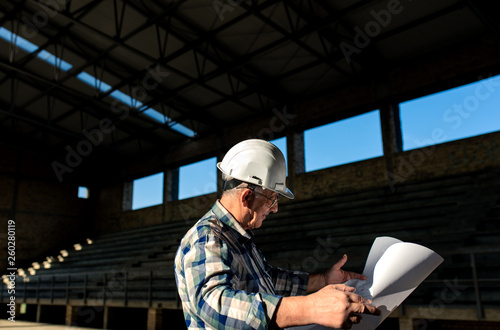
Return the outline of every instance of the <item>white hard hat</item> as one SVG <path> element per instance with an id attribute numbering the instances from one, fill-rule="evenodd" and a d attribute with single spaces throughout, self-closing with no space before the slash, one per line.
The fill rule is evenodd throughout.
<path id="1" fill-rule="evenodd" d="M 286 166 L 285 159 L 281 151 L 273 144 L 267 141 L 258 139 L 250 139 L 241 142 L 232 147 L 223 158 L 222 162 L 217 163 L 218 169 L 227 176 L 241 181 L 257 185 L 278 193 L 290 199 L 294 198 L 293 194 L 286 186 Z"/>

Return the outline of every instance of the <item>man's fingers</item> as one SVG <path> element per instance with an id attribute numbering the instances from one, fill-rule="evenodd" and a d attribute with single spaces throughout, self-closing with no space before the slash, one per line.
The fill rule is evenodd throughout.
<path id="1" fill-rule="evenodd" d="M 354 292 L 356 289 L 354 287 L 348 286 L 344 284 L 337 284 L 332 286 L 337 290 L 347 292 Z"/>
<path id="2" fill-rule="evenodd" d="M 369 305 L 365 305 L 364 313 L 366 314 L 375 315 L 380 315 L 381 313 L 381 311 L 377 308 L 374 306 Z"/>
<path id="3" fill-rule="evenodd" d="M 352 312 L 360 314 L 380 315 L 381 313 L 381 311 L 377 308 L 373 306 L 365 304 L 366 303 L 353 303 L 352 306 Z"/>
<path id="4" fill-rule="evenodd" d="M 365 275 L 348 271 L 350 272 L 346 272 L 346 273 L 348 280 L 353 279 L 365 280 L 367 279 Z"/>
<path id="5" fill-rule="evenodd" d="M 334 264 L 333 268 L 338 270 L 339 269 L 343 267 L 343 266 L 347 261 L 347 256 L 345 253 L 342 258 L 335 264 Z"/>
<path id="6" fill-rule="evenodd" d="M 361 322 L 362 318 L 362 316 L 357 314 L 352 314 L 354 315 L 349 316 L 349 322 L 353 324 L 359 324 Z"/>
<path id="7" fill-rule="evenodd" d="M 348 295 L 348 296 L 351 302 L 355 303 L 370 304 L 371 302 L 371 300 L 363 297 L 357 294 L 353 291 L 345 293 Z M 348 285 L 347 287 L 349 288 Z M 355 291 L 355 288 L 354 289 Z"/>
<path id="8" fill-rule="evenodd" d="M 343 324 L 342 328 L 345 329 L 351 329 L 354 324 L 359 324 L 362 320 L 362 316 L 357 314 L 351 314 L 345 321 Z"/>

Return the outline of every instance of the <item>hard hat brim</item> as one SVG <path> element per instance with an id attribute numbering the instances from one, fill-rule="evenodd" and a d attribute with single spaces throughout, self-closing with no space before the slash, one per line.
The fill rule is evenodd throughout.
<path id="1" fill-rule="evenodd" d="M 274 191 L 281 195 L 289 199 L 293 199 L 295 198 L 294 194 L 290 191 L 287 187 L 286 192 Z"/>

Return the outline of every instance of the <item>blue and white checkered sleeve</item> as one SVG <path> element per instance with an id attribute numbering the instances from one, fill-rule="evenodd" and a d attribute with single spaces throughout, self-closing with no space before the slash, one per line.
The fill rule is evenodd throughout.
<path id="1" fill-rule="evenodd" d="M 276 293 L 281 296 L 295 296 L 302 295 L 306 294 L 309 278 L 309 273 L 297 271 L 286 270 L 279 268 L 271 268 L 270 271 Z"/>
<path id="2" fill-rule="evenodd" d="M 237 264 L 233 259 L 226 243 L 213 235 L 200 236 L 185 255 L 183 261 L 190 304 L 190 309 L 197 312 L 197 316 L 205 322 L 205 324 L 216 329 L 268 329 L 271 319 L 282 296 L 260 293 L 251 293 L 236 289 L 238 285 L 240 272 Z"/>

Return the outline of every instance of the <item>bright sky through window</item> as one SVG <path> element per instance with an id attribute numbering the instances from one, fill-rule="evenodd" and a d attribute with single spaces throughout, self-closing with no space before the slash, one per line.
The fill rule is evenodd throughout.
<path id="1" fill-rule="evenodd" d="M 133 181 L 132 206 L 132 210 L 143 208 L 156 205 L 163 203 L 163 193 L 164 173 L 163 172 L 141 178 Z"/>
<path id="2" fill-rule="evenodd" d="M 152 119 L 162 124 L 168 123 L 169 128 L 189 137 L 193 137 L 197 134 L 192 130 L 179 123 L 173 121 L 165 115 L 154 109 L 143 105 L 143 103 L 127 94 L 119 90 L 114 90 L 108 95 L 130 107 L 135 108 L 140 112 Z M 0 37 L 10 43 L 30 53 L 36 52 L 39 48 L 38 46 L 21 37 L 2 27 L 0 27 Z M 82 71 L 75 77 L 79 80 L 99 90 L 103 93 L 106 93 L 113 88 L 104 82 L 87 73 Z M 68 71 L 74 67 L 71 64 L 53 55 L 45 50 L 41 50 L 37 55 L 38 58 L 54 66 L 58 67 L 64 71 Z"/>
<path id="3" fill-rule="evenodd" d="M 322 126 L 311 129 L 304 132 L 305 166 L 307 172 L 376 157 L 382 156 L 383 152 L 381 130 L 380 125 L 379 110 L 374 111 Z"/>
<path id="4" fill-rule="evenodd" d="M 445 91 L 409 101 L 400 104 L 400 111 L 403 139 L 403 147 L 405 151 L 474 136 L 500 130 L 500 76 L 495 76 L 476 82 Z"/>
<path id="5" fill-rule="evenodd" d="M 179 199 L 184 199 L 196 196 L 212 193 L 217 191 L 217 180 L 216 157 L 215 157 L 184 166 L 179 168 Z"/>
<path id="6" fill-rule="evenodd" d="M 286 137 L 283 137 L 281 138 L 269 141 L 270 142 L 280 149 L 283 154 L 285 158 L 286 163 L 287 161 L 287 149 L 286 142 L 287 144 Z"/>
<path id="7" fill-rule="evenodd" d="M 88 189 L 87 187 L 79 186 L 78 189 L 78 197 L 82 199 L 88 199 Z"/>
<path id="8" fill-rule="evenodd" d="M 269 141 L 272 143 L 277 147 L 280 149 L 284 156 L 286 165 L 287 165 L 287 175 L 288 173 L 288 168 L 287 149 L 287 142 L 286 137 L 284 137 L 277 139 Z"/>

